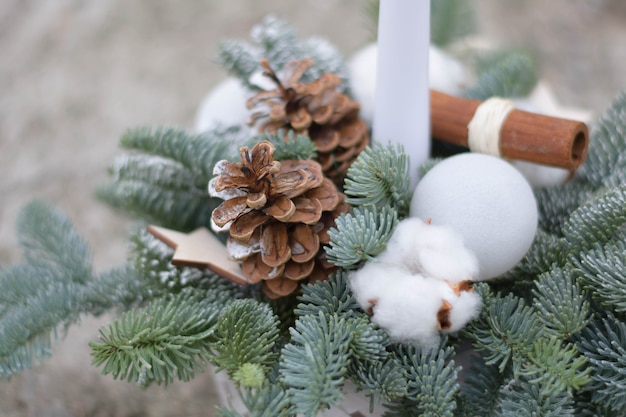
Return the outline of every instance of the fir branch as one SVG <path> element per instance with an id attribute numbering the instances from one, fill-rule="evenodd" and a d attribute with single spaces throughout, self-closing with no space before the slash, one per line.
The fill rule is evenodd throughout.
<path id="1" fill-rule="evenodd" d="M 501 399 L 501 387 L 506 386 L 506 382 L 509 376 L 506 372 L 500 372 L 497 366 L 487 365 L 482 361 L 482 358 L 476 357 L 472 362 L 469 371 L 464 375 L 465 379 L 461 387 L 461 406 L 457 412 L 458 417 L 477 416 L 488 416 L 497 415 Z"/>
<path id="2" fill-rule="evenodd" d="M 536 384 L 522 380 L 516 380 L 501 392 L 502 398 L 498 415 L 504 417 L 534 416 L 549 417 L 573 417 L 573 403 L 572 398 L 568 393 L 564 392 L 552 395 L 545 395 Z"/>
<path id="3" fill-rule="evenodd" d="M 476 26 L 473 4 L 464 0 L 439 0 L 431 3 L 431 32 L 430 34 L 432 43 L 440 47 L 445 47 L 457 40 L 467 36 L 475 32 Z"/>
<path id="4" fill-rule="evenodd" d="M 569 181 L 564 184 L 553 187 L 545 187 L 534 191 L 538 207 L 539 221 L 539 226 L 544 230 L 558 236 L 562 236 L 562 227 L 571 213 L 592 196 L 596 189 L 581 181 Z"/>
<path id="5" fill-rule="evenodd" d="M 240 79 L 243 84 L 252 91 L 259 89 L 258 85 L 254 84 L 253 76 L 262 70 L 260 63 L 262 58 L 266 58 L 274 71 L 279 73 L 288 61 L 310 58 L 315 64 L 302 75 L 301 82 L 309 83 L 318 78 L 325 72 L 336 74 L 343 80 L 338 89 L 343 92 L 347 92 L 347 71 L 343 57 L 337 48 L 327 41 L 317 38 L 311 38 L 303 41 L 299 40 L 293 28 L 285 21 L 270 14 L 250 31 L 250 41 L 240 40 L 229 40 L 221 43 L 219 53 L 218 62 L 231 74 Z"/>
<path id="6" fill-rule="evenodd" d="M 500 372 L 504 372 L 507 366 L 512 365 L 515 372 L 519 371 L 525 355 L 530 349 L 534 340 L 538 339 L 542 334 L 542 327 L 538 318 L 533 309 L 525 305 L 523 300 L 510 294 L 503 297 L 498 295 L 492 296 L 485 300 L 483 309 L 478 319 L 471 322 L 467 329 L 467 333 L 474 341 L 473 343 L 476 349 L 485 353 L 485 361 L 487 365 L 497 365 Z"/>
<path id="7" fill-rule="evenodd" d="M 329 261 L 335 265 L 347 269 L 356 269 L 365 261 L 370 261 L 384 250 L 398 222 L 398 215 L 392 208 L 385 206 L 379 209 L 373 206 L 356 207 L 353 212 L 341 214 L 335 221 L 335 228 L 331 228 L 328 233 L 330 238 L 329 246 L 324 248 Z"/>
<path id="8" fill-rule="evenodd" d="M 361 361 L 365 360 L 373 362 L 385 359 L 388 355 L 386 348 L 390 342 L 389 338 L 385 331 L 379 328 L 371 322 L 368 316 L 364 314 L 358 317 L 350 317 L 346 319 L 349 327 L 353 329 L 350 344 L 350 352 L 354 360 Z"/>
<path id="9" fill-rule="evenodd" d="M 121 140 L 121 145 L 135 154 L 119 156 L 110 169 L 111 181 L 98 189 L 98 196 L 114 207 L 125 210 L 148 221 L 179 230 L 190 230 L 200 226 L 208 225 L 211 212 L 221 201 L 210 197 L 205 189 L 212 175 L 214 164 L 231 153 L 231 148 L 239 131 L 235 129 L 216 129 L 201 135 L 190 135 L 179 129 L 165 128 L 155 129 L 142 128 L 127 131 Z"/>
<path id="10" fill-rule="evenodd" d="M 328 315 L 321 312 L 317 315 L 306 315 L 297 320 L 295 328 L 291 329 L 292 341 L 281 350 L 280 371 L 281 381 L 286 387 L 289 396 L 297 412 L 309 416 L 313 416 L 335 404 L 343 397 L 342 388 L 349 361 L 349 346 L 351 338 L 351 330 L 347 325 L 346 321 L 335 315 Z"/>
<path id="11" fill-rule="evenodd" d="M 216 340 L 212 347 L 214 354 L 212 361 L 218 371 L 224 369 L 231 378 L 246 364 L 255 364 L 266 374 L 275 362 L 277 354 L 274 348 L 279 334 L 279 325 L 278 320 L 269 306 L 251 299 L 234 300 L 230 305 L 225 308 L 217 323 L 215 336 Z"/>
<path id="12" fill-rule="evenodd" d="M 401 146 L 394 147 L 390 142 L 386 147 L 376 144 L 363 150 L 348 170 L 344 188 L 348 203 L 356 206 L 371 205 L 380 208 L 387 206 L 394 208 L 401 218 L 407 215 L 410 203 L 411 194 L 409 178 L 409 158 Z"/>
<path id="13" fill-rule="evenodd" d="M 624 185 L 611 189 L 604 194 L 594 199 L 588 201 L 575 210 L 563 226 L 563 235 L 571 246 L 567 250 L 574 256 L 581 252 L 590 250 L 597 244 L 603 244 L 609 242 L 626 221 L 626 183 Z"/>
<path id="14" fill-rule="evenodd" d="M 233 142 L 237 142 L 240 138 L 240 127 L 233 126 L 225 129 L 219 128 L 199 134 L 190 134 L 181 129 L 164 127 L 158 128 L 143 127 L 128 130 L 121 138 L 120 145 L 125 149 L 170 159 L 179 163 L 190 171 L 193 175 L 201 178 L 204 188 L 213 174 L 213 168 L 217 162 L 228 157 L 232 152 Z"/>
<path id="15" fill-rule="evenodd" d="M 127 381 L 135 381 L 143 385 L 148 385 L 153 382 L 167 384 L 173 382 L 175 378 L 185 382 L 192 379 L 197 371 L 202 370 L 203 366 L 210 358 L 209 343 L 214 340 L 214 333 L 219 312 L 227 302 L 223 297 L 215 293 L 200 291 L 188 291 L 177 295 L 156 299 L 143 309 L 130 310 L 122 314 L 120 318 L 100 330 L 100 341 L 90 343 L 94 365 L 103 367 L 102 372 Z"/>
<path id="16" fill-rule="evenodd" d="M 212 289 L 233 298 L 241 297 L 244 292 L 244 288 L 206 269 L 176 266 L 171 263 L 174 250 L 148 232 L 143 226 L 132 232 L 130 239 L 131 245 L 130 258 L 136 272 L 141 278 L 142 285 L 149 289 L 154 297 L 167 293 L 176 293 L 187 287 Z"/>
<path id="17" fill-rule="evenodd" d="M 279 384 L 271 384 L 267 383 L 260 390 L 245 389 L 240 392 L 240 396 L 249 413 L 249 416 L 260 417 L 293 417 L 293 408 L 286 393 Z M 217 416 L 224 417 L 244 417 L 232 408 L 222 407 L 218 408 Z"/>
<path id="18" fill-rule="evenodd" d="M 194 189 L 191 193 L 187 190 L 170 190 L 161 188 L 152 184 L 139 181 L 117 180 L 116 182 L 102 185 L 97 191 L 97 196 L 112 207 L 126 212 L 147 222 L 182 231 L 190 231 L 198 227 L 209 226 L 212 210 L 220 204 L 221 200 L 209 197 L 208 193 L 204 194 L 198 189 Z"/>
<path id="19" fill-rule="evenodd" d="M 27 297 L 17 300 L 5 310 L 0 321 L 0 379 L 9 377 L 13 374 L 37 364 L 39 360 L 50 356 L 52 343 L 57 339 L 59 329 L 64 329 L 70 324 L 78 321 L 80 315 L 84 310 L 84 298 L 83 287 L 78 284 L 63 282 L 57 277 L 50 281 L 45 288 Z M 25 280 L 46 272 L 42 270 L 31 269 L 28 274 L 22 276 Z M 0 274 L 0 281 L 4 278 Z"/>
<path id="20" fill-rule="evenodd" d="M 121 266 L 111 269 L 95 276 L 86 288 L 85 298 L 85 302 L 90 313 L 97 315 L 102 314 L 111 309 L 126 309 L 137 306 L 154 298 L 164 295 L 163 288 L 146 281 L 131 265 L 126 264 Z"/>
<path id="21" fill-rule="evenodd" d="M 622 90 L 615 99 L 611 105 L 602 115 L 593 127 L 587 157 L 584 163 L 578 173 L 595 188 L 603 186 L 614 186 L 626 183 L 626 147 L 626 90 Z"/>
<path id="22" fill-rule="evenodd" d="M 340 270 L 335 274 L 331 275 L 330 279 L 325 281 L 320 281 L 302 286 L 302 294 L 299 298 L 300 302 L 294 311 L 298 316 L 309 315 L 317 315 L 320 311 L 328 315 L 335 314 L 342 316 L 343 315 L 361 311 L 360 307 L 356 301 L 350 290 L 345 272 Z"/>
<path id="23" fill-rule="evenodd" d="M 407 393 L 408 383 L 406 379 L 405 372 L 400 363 L 394 355 L 388 355 L 387 359 L 381 359 L 373 361 L 366 360 L 360 361 L 353 360 L 349 367 L 348 372 L 351 379 L 359 389 L 368 389 L 373 393 L 379 394 L 381 400 L 388 403 L 404 397 Z"/>
<path id="24" fill-rule="evenodd" d="M 250 84 L 250 79 L 254 73 L 260 71 L 260 61 L 263 57 L 261 48 L 253 46 L 241 41 L 233 39 L 229 39 L 220 41 L 217 61 L 228 73 L 241 80 L 248 89 L 259 89 Z"/>
<path id="25" fill-rule="evenodd" d="M 407 372 L 408 386 L 406 399 L 388 406 L 393 413 L 401 413 L 405 410 L 419 411 L 422 416 L 453 416 L 456 408 L 456 402 L 455 398 L 460 388 L 457 382 L 457 375 L 459 368 L 455 368 L 452 358 L 455 350 L 451 347 L 445 347 L 443 342 L 441 347 L 425 351 L 416 346 L 397 345 L 396 353 L 403 367 Z"/>
<path id="26" fill-rule="evenodd" d="M 580 255 L 579 259 L 575 260 L 577 268 L 575 272 L 587 290 L 592 294 L 593 298 L 605 306 L 609 307 L 614 311 L 620 313 L 626 313 L 626 242 L 622 241 L 618 241 L 604 246 L 598 244 L 591 250 Z"/>
<path id="27" fill-rule="evenodd" d="M 79 319 L 80 315 L 90 308 L 86 294 L 86 286 L 92 279 L 90 252 L 86 241 L 78 235 L 69 218 L 60 210 L 44 203 L 35 201 L 25 206 L 18 217 L 19 239 L 24 248 L 26 264 L 0 270 L 0 380 L 33 365 L 43 358 L 50 356 L 52 342 L 57 339 L 58 332 Z"/>
<path id="28" fill-rule="evenodd" d="M 525 256 L 511 271 L 505 273 L 505 277 L 518 277 L 520 273 L 533 279 L 538 275 L 550 270 L 555 266 L 563 266 L 568 262 L 567 249 L 567 243 L 565 239 L 554 234 L 546 232 L 542 228 L 538 228 L 533 242 Z"/>
<path id="29" fill-rule="evenodd" d="M 591 383 L 584 388 L 590 393 L 592 403 L 610 409 L 612 415 L 619 415 L 626 412 L 626 382 L 624 378 L 626 371 L 626 323 L 619 321 L 613 314 L 608 314 L 607 318 L 593 321 L 583 332 L 578 342 L 578 349 L 589 359 Z"/>
<path id="30" fill-rule="evenodd" d="M 535 62 L 528 54 L 521 51 L 512 50 L 514 51 L 502 51 L 482 57 L 478 62 L 477 67 L 478 78 L 474 86 L 467 89 L 464 93 L 464 97 L 480 100 L 485 100 L 493 96 L 504 97 L 525 97 L 530 93 L 536 84 L 538 79 L 537 71 Z"/>
<path id="31" fill-rule="evenodd" d="M 570 339 L 572 335 L 579 333 L 588 324 L 590 312 L 590 305 L 574 278 L 571 270 L 565 270 L 556 268 L 541 275 L 535 283 L 536 288 L 532 290 L 533 296 L 533 306 L 537 314 L 538 319 L 544 324 L 546 333 L 556 336 L 563 340 Z"/>
<path id="32" fill-rule="evenodd" d="M 87 282 L 92 275 L 91 260 L 91 255 L 88 243 L 75 230 L 71 220 L 60 209 L 38 201 L 33 201 L 22 208 L 17 220 L 17 227 L 19 242 L 22 247 L 26 264 L 32 265 L 45 270 L 62 271 L 62 279 L 67 282 L 72 282 L 83 284 Z"/>
<path id="33" fill-rule="evenodd" d="M 254 26 L 250 32 L 250 36 L 255 45 L 259 45 L 263 51 L 263 58 L 267 58 L 270 63 L 278 65 L 281 67 L 288 61 L 294 57 L 294 45 L 298 45 L 298 40 L 294 29 L 285 21 L 273 15 L 269 15 L 264 18 L 260 24 Z"/>
<path id="34" fill-rule="evenodd" d="M 559 338 L 553 337 L 548 339 L 544 337 L 539 339 L 533 343 L 532 351 L 528 355 L 528 360 L 519 374 L 528 379 L 529 383 L 538 385 L 542 396 L 546 397 L 558 395 L 564 392 L 571 394 L 590 382 L 589 376 L 591 369 L 583 369 L 588 359 L 583 356 L 579 356 L 576 345 L 568 343 L 563 344 Z"/>
<path id="35" fill-rule="evenodd" d="M 308 136 L 296 134 L 294 130 L 289 130 L 285 133 L 282 129 L 274 133 L 264 133 L 255 137 L 253 142 L 257 143 L 264 140 L 271 142 L 275 147 L 274 155 L 275 160 L 281 161 L 286 160 L 303 160 L 314 159 L 317 153 L 317 149 L 315 145 Z"/>

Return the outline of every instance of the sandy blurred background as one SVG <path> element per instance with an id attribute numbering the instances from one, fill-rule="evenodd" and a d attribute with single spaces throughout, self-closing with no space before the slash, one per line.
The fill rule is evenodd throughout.
<path id="1" fill-rule="evenodd" d="M 20 207 L 34 198 L 47 200 L 63 208 L 74 220 L 77 228 L 93 245 L 95 266 L 100 270 L 122 263 L 126 250 L 126 235 L 130 222 L 93 198 L 94 188 L 106 179 L 106 168 L 118 151 L 118 139 L 127 127 L 171 125 L 192 129 L 196 108 L 206 92 L 227 75 L 213 61 L 218 40 L 228 37 L 246 38 L 251 27 L 271 11 L 289 21 L 303 38 L 315 34 L 329 38 L 348 57 L 366 43 L 371 35 L 362 0 L 269 1 L 247 0 L 133 0 L 1 0 L 0 5 L 0 265 L 20 261 L 13 226 Z M 504 45 L 523 45 L 535 51 L 542 65 L 541 72 L 563 104 L 587 108 L 599 114 L 626 85 L 626 3 L 621 0 L 476 0 L 481 33 Z M 201 374 L 191 383 L 145 389 L 104 376 L 91 365 L 87 342 L 97 337 L 97 328 L 110 318 L 86 318 L 80 326 L 73 326 L 65 339 L 56 346 L 52 360 L 0 384 L 0 416 L 125 416 L 212 416 L 216 400 L 209 374 Z"/>

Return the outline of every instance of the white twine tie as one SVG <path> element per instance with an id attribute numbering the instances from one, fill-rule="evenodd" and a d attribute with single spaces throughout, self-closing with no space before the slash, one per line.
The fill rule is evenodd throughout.
<path id="1" fill-rule="evenodd" d="M 515 108 L 513 101 L 496 97 L 492 97 L 479 105 L 472 119 L 468 125 L 468 144 L 471 151 L 500 157 L 500 132 L 503 125 L 511 111 Z"/>

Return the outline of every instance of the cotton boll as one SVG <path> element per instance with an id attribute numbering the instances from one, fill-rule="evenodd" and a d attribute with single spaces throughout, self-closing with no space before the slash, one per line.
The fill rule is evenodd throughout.
<path id="1" fill-rule="evenodd" d="M 472 279 L 478 275 L 478 261 L 475 255 L 468 249 L 464 246 L 462 236 L 450 228 L 443 226 L 439 226 L 425 223 L 420 232 L 416 237 L 416 246 L 421 249 L 417 252 L 417 261 L 421 267 L 422 274 L 451 282 L 458 282 Z"/>
<path id="2" fill-rule="evenodd" d="M 468 291 L 458 285 L 439 279 L 411 273 L 406 269 L 372 260 L 360 269 L 349 274 L 349 284 L 356 299 L 361 308 L 373 315 L 371 320 L 387 332 L 391 339 L 401 342 L 416 343 L 427 349 L 438 345 L 440 332 L 456 332 L 477 316 L 481 303 L 479 295 Z"/>
<path id="3" fill-rule="evenodd" d="M 373 121 L 375 97 L 377 56 L 377 45 L 373 43 L 363 48 L 354 55 L 348 62 L 348 71 L 353 97 L 361 105 L 360 116 L 370 127 Z M 429 83 L 431 88 L 451 95 L 459 95 L 466 84 L 468 79 L 468 73 L 461 63 L 440 49 L 431 45 L 429 52 Z"/>
<path id="4" fill-rule="evenodd" d="M 444 298 L 451 304 L 451 308 L 449 311 L 449 318 L 450 327 L 446 329 L 442 329 L 442 333 L 453 333 L 462 329 L 465 325 L 478 316 L 482 303 L 480 296 L 476 292 L 470 291 L 461 291 L 459 296 L 455 295 Z"/>
<path id="5" fill-rule="evenodd" d="M 207 94 L 202 101 L 196 113 L 194 128 L 195 132 L 203 132 L 219 126 L 225 126 L 245 124 L 249 116 L 249 112 L 246 106 L 246 102 L 248 93 L 237 79 L 231 77 L 220 83 Z"/>
<path id="6" fill-rule="evenodd" d="M 416 253 L 418 249 L 415 246 L 415 239 L 424 226 L 424 222 L 418 218 L 407 218 L 398 223 L 390 239 L 387 243 L 387 247 L 377 258 L 378 262 L 396 267 L 403 268 L 412 273 L 420 273 L 420 268 L 416 258 Z"/>
<path id="7" fill-rule="evenodd" d="M 402 342 L 419 343 L 421 347 L 429 348 L 434 347 L 439 341 L 439 324 L 437 318 L 437 314 L 442 305 L 443 301 L 438 295 L 437 288 L 427 279 L 419 275 L 410 275 L 406 273 L 405 279 L 388 282 L 388 286 L 393 286 L 394 290 L 386 293 L 384 297 L 379 298 L 373 308 L 372 321 L 385 330 L 393 340 Z"/>
<path id="8" fill-rule="evenodd" d="M 378 261 L 386 264 L 404 267 L 412 273 L 417 273 L 430 277 L 456 282 L 472 279 L 478 275 L 478 262 L 474 254 L 464 246 L 461 235 L 447 227 L 428 224 L 418 218 L 413 217 L 405 219 L 399 222 L 384 252 L 378 256 Z"/>
<path id="9" fill-rule="evenodd" d="M 357 302 L 363 310 L 367 311 L 371 308 L 374 300 L 378 300 L 382 298 L 386 298 L 388 294 L 394 295 L 394 288 L 403 286 L 405 280 L 410 279 L 410 275 L 405 271 L 396 267 L 383 264 L 375 261 L 367 262 L 360 270 L 352 271 L 349 276 L 350 285 Z"/>

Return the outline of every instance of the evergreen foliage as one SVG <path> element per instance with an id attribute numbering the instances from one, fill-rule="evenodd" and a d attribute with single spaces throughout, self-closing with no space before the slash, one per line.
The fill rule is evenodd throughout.
<path id="1" fill-rule="evenodd" d="M 239 141 L 239 128 L 217 129 L 198 135 L 191 135 L 179 129 L 169 128 L 139 128 L 127 131 L 121 140 L 121 146 L 130 152 L 117 157 L 110 169 L 111 182 L 102 186 L 98 191 L 98 196 L 114 207 L 121 209 L 147 221 L 178 230 L 188 231 L 201 226 L 209 226 L 211 210 L 219 205 L 220 200 L 209 197 L 206 191 L 215 163 L 228 157 L 232 153 L 231 146 Z"/>
<path id="2" fill-rule="evenodd" d="M 349 363 L 350 332 L 345 319 L 339 317 L 335 314 L 327 315 L 320 311 L 317 315 L 305 315 L 296 322 L 295 328 L 291 329 L 291 342 L 286 345 L 281 352 L 280 367 L 281 382 L 287 387 L 287 392 L 297 412 L 307 416 L 313 416 L 335 404 L 343 397 L 342 388 Z"/>
<path id="3" fill-rule="evenodd" d="M 348 203 L 355 206 L 362 206 L 369 205 L 377 208 L 390 207 L 396 210 L 401 217 L 405 217 L 408 213 L 412 191 L 410 190 L 409 157 L 404 152 L 401 146 L 395 146 L 390 143 L 385 146 L 377 144 L 367 148 L 362 152 L 348 170 L 344 188 Z"/>
<path id="4" fill-rule="evenodd" d="M 239 380 L 243 376 L 241 372 L 243 367 L 248 367 L 250 372 L 250 365 L 257 365 L 257 369 L 266 374 L 272 366 L 277 357 L 274 347 L 279 335 L 278 321 L 269 306 L 250 299 L 235 300 L 223 310 L 218 319 L 216 327 L 216 341 L 212 347 L 215 353 L 212 361 L 216 366 L 218 371 L 224 369 L 231 377 L 239 371 Z"/>
<path id="5" fill-rule="evenodd" d="M 380 210 L 373 206 L 368 205 L 356 208 L 353 212 L 340 215 L 335 221 L 337 227 L 329 231 L 330 242 L 329 246 L 325 248 L 329 261 L 338 266 L 347 269 L 353 269 L 358 267 L 365 261 L 371 260 L 384 250 L 398 221 L 398 217 L 395 211 L 387 206 L 383 206 Z"/>
<path id="6" fill-rule="evenodd" d="M 472 34 L 476 31 L 476 23 L 472 3 L 465 0 L 439 0 L 431 3 L 431 17 L 430 21 L 431 27 L 431 43 L 443 48 L 450 45 L 457 40 Z"/>
<path id="7" fill-rule="evenodd" d="M 253 91 L 259 89 L 254 76 L 261 73 L 260 61 L 264 58 L 268 59 L 274 71 L 278 73 L 288 61 L 311 58 L 315 65 L 307 70 L 300 80 L 305 83 L 309 83 L 318 78 L 325 72 L 337 74 L 343 81 L 339 89 L 343 92 L 347 92 L 347 71 L 343 58 L 338 50 L 329 42 L 320 38 L 311 38 L 305 41 L 300 41 L 294 30 L 287 22 L 274 16 L 267 16 L 262 22 L 254 27 L 250 33 L 250 41 L 231 39 L 221 42 L 220 47 L 218 61 L 230 74 L 241 80 L 244 86 Z"/>
<path id="8" fill-rule="evenodd" d="M 306 136 L 297 134 L 293 131 L 284 132 L 280 130 L 275 133 L 264 133 L 254 137 L 252 146 L 261 141 L 266 140 L 270 142 L 275 146 L 274 157 L 277 161 L 288 160 L 302 160 L 315 159 L 317 153 L 317 149 L 314 143 Z"/>
<path id="9" fill-rule="evenodd" d="M 109 271 L 98 275 L 92 272 L 90 250 L 88 244 L 75 230 L 70 219 L 61 211 L 42 202 L 34 201 L 23 208 L 18 219 L 17 225 L 24 254 L 24 263 L 0 270 L 0 379 L 9 377 L 13 374 L 31 366 L 51 355 L 51 346 L 64 332 L 68 325 L 77 322 L 83 313 L 98 314 L 113 307 L 134 303 L 143 293 L 134 282 L 128 282 L 125 278 L 133 274 L 124 268 Z"/>
<path id="10" fill-rule="evenodd" d="M 457 378 L 458 369 L 454 365 L 452 358 L 455 349 L 442 345 L 440 349 L 425 351 L 415 346 L 397 345 L 396 352 L 403 368 L 407 373 L 408 384 L 406 397 L 401 400 L 391 404 L 389 416 L 404 416 L 415 415 L 416 410 L 422 416 L 453 416 L 456 405 L 455 397 L 459 389 Z"/>
<path id="11" fill-rule="evenodd" d="M 624 123 L 626 116 L 626 90 L 619 93 L 612 104 L 592 127 L 591 136 L 594 140 L 590 142 L 586 160 L 580 171 L 581 177 L 596 189 L 605 186 L 613 186 L 625 183 L 626 159 L 624 152 L 626 145 L 626 127 Z"/>
<path id="12" fill-rule="evenodd" d="M 114 308 L 125 310 L 117 320 L 101 329 L 101 340 L 91 344 L 94 364 L 113 377 L 146 385 L 188 380 L 211 363 L 237 383 L 243 401 L 252 416 L 312 416 L 338 404 L 349 379 L 372 400 L 385 403 L 387 416 L 613 416 L 626 414 L 626 278 L 624 261 L 626 248 L 626 92 L 619 95 L 592 130 L 589 156 L 580 172 L 565 185 L 535 190 L 539 208 L 539 231 L 525 259 L 498 280 L 474 285 L 484 302 L 480 316 L 456 336 L 442 339 L 440 346 L 429 350 L 393 342 L 356 303 L 347 281 L 349 272 L 381 253 L 399 220 L 408 214 L 410 198 L 408 158 L 401 148 L 376 144 L 362 152 L 349 171 L 343 191 L 353 212 L 337 217 L 325 255 L 338 268 L 328 281 L 304 284 L 300 295 L 268 301 L 254 285 L 240 288 L 210 272 L 170 265 L 172 250 L 144 231 L 143 223 L 132 235 L 129 263 L 100 274 L 92 272 L 90 250 L 63 213 L 37 201 L 24 209 L 17 224 L 25 262 L 0 270 L 0 378 L 7 377 L 49 355 L 52 342 L 84 313 L 98 314 Z M 212 209 L 218 204 L 205 191 L 216 162 L 236 154 L 236 146 L 250 139 L 248 131 L 236 126 L 193 136 L 176 128 L 132 129 L 122 139 L 123 154 L 111 165 L 111 181 L 100 189 L 100 196 L 113 206 L 147 221 L 184 232 L 209 224 Z M 290 59 L 312 56 L 316 64 L 307 74 L 309 80 L 326 71 L 345 75 L 344 64 L 335 48 L 320 40 L 299 41 L 287 23 L 270 16 L 252 31 L 252 41 L 227 41 L 221 46 L 220 61 L 252 89 L 260 58 L 267 57 L 277 72 Z M 466 97 L 523 96 L 536 84 L 533 58 L 518 51 L 507 51 L 479 60 L 478 83 L 466 90 Z M 283 132 L 263 137 L 272 140 L 281 159 L 307 159 L 315 154 L 310 139 Z M 452 0 L 433 5 L 434 25 L 453 24 L 466 8 L 466 3 Z M 470 345 L 471 367 L 460 373 L 455 354 Z M 446 44 L 467 31 L 459 25 L 459 33 L 446 28 L 439 42 Z M 221 416 L 240 416 L 238 409 L 220 407 Z M 422 174 L 439 161 L 433 159 L 422 166 Z"/>
<path id="13" fill-rule="evenodd" d="M 199 291 L 189 291 L 170 297 L 164 297 L 156 299 L 143 309 L 130 310 L 122 314 L 120 318 L 100 330 L 100 341 L 90 343 L 94 365 L 103 367 L 103 373 L 118 378 L 136 382 L 142 385 L 148 385 L 154 382 L 168 384 L 176 379 L 187 381 L 194 377 L 195 372 L 203 369 L 210 357 L 210 342 L 215 340 L 215 332 L 220 308 L 229 301 L 218 294 Z"/>
<path id="14" fill-rule="evenodd" d="M 529 54 L 522 51 L 514 51 L 505 50 L 485 55 L 485 56 L 478 60 L 476 71 L 477 73 L 477 79 L 474 86 L 467 89 L 463 94 L 468 98 L 479 100 L 484 100 L 494 96 L 503 97 L 524 97 L 528 95 L 535 86 L 538 80 L 536 65 L 534 60 Z"/>

